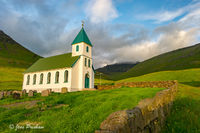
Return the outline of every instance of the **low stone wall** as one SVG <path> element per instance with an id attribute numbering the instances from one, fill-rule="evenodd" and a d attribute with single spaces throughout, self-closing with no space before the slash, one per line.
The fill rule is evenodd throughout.
<path id="1" fill-rule="evenodd" d="M 147 133 L 156 133 L 160 132 L 163 125 L 167 116 L 170 112 L 171 107 L 177 91 L 178 83 L 177 81 L 159 81 L 155 82 L 140 82 L 122 83 L 114 85 L 111 88 L 119 88 L 123 86 L 132 87 L 151 87 L 168 88 L 159 92 L 158 92 L 154 98 L 148 98 L 141 101 L 139 103 L 137 106 L 130 110 L 124 110 L 115 112 L 111 114 L 101 123 L 100 128 L 100 129 L 95 131 L 95 133 Z M 100 86 L 99 90 L 108 89 L 110 88 L 108 86 Z"/>

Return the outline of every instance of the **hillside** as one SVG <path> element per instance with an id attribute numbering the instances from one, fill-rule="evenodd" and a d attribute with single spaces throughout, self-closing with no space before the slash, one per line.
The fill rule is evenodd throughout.
<path id="1" fill-rule="evenodd" d="M 42 58 L 39 55 L 35 54 L 27 49 L 25 48 L 10 37 L 4 33 L 4 32 L 0 30 L 0 66 L 7 67 L 15 67 L 26 68 L 30 66 L 33 63 L 40 58 Z"/>
<path id="2" fill-rule="evenodd" d="M 150 73 L 154 72 L 172 70 L 180 70 L 192 68 L 200 68 L 200 44 L 196 44 L 196 45 L 180 49 L 166 53 L 162 54 L 147 60 L 140 63 L 135 66 L 128 71 L 113 79 L 117 80 L 132 77 L 134 77 Z"/>
<path id="3" fill-rule="evenodd" d="M 22 85 L 23 75 L 22 73 L 24 72 L 26 68 L 27 68 L 37 60 L 41 57 L 28 50 L 22 46 L 10 37 L 0 30 L 0 89 L 7 90 L 7 89 L 20 90 Z"/>
<path id="4" fill-rule="evenodd" d="M 146 81 L 159 81 L 174 80 L 178 80 L 178 82 L 184 84 L 196 87 L 199 87 L 200 85 L 200 79 L 196 77 L 200 77 L 200 68 L 194 68 L 192 69 L 181 70 L 171 71 L 164 71 L 151 73 L 144 75 L 136 77 L 133 77 L 116 81 L 116 83 L 123 82 L 129 82 Z"/>
<path id="5" fill-rule="evenodd" d="M 106 74 L 110 74 L 118 72 L 126 72 L 131 69 L 131 68 L 137 64 L 139 63 L 115 63 L 117 64 L 113 64 L 105 66 L 101 68 L 96 69 L 96 71 Z"/>

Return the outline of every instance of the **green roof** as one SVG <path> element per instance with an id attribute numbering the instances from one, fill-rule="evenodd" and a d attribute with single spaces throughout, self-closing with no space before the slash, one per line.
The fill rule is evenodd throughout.
<path id="1" fill-rule="evenodd" d="M 72 43 L 72 45 L 77 43 L 84 42 L 89 45 L 92 46 L 92 45 L 84 29 L 85 28 L 82 28 Z"/>
<path id="2" fill-rule="evenodd" d="M 44 58 L 42 58 L 35 62 L 32 66 L 27 69 L 24 73 L 34 72 L 46 70 L 58 69 L 59 68 L 72 67 L 76 62 L 79 58 L 81 56 L 74 56 L 73 58 L 71 53 L 66 53 L 68 54 L 64 54 L 50 57 Z"/>

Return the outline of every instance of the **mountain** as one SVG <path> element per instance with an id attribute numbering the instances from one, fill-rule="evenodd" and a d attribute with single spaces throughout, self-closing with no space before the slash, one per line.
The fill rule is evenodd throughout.
<path id="1" fill-rule="evenodd" d="M 10 37 L 0 30 L 0 90 L 21 90 L 22 83 L 23 77 L 23 72 L 32 64 L 41 57 L 25 48 Z"/>
<path id="2" fill-rule="evenodd" d="M 138 64 L 132 68 L 128 71 L 124 73 L 119 76 L 115 77 L 114 80 L 124 79 L 126 78 L 139 76 L 150 73 L 154 72 L 172 70 L 180 70 L 192 68 L 200 68 L 200 43 L 189 47 L 182 48 L 174 51 L 173 51 L 159 55 L 152 58 L 144 61 Z"/>
<path id="3" fill-rule="evenodd" d="M 26 68 L 30 66 L 33 63 L 40 58 L 41 58 L 40 56 L 32 52 L 25 48 L 14 40 L 9 36 L 4 33 L 4 32 L 0 30 L 0 66 L 7 67 L 15 67 Z"/>
<path id="4" fill-rule="evenodd" d="M 101 68 L 96 69 L 96 71 L 106 74 L 109 74 L 117 72 L 126 72 L 130 69 L 137 64 L 139 63 L 115 63 L 117 64 L 113 64 L 105 66 Z"/>

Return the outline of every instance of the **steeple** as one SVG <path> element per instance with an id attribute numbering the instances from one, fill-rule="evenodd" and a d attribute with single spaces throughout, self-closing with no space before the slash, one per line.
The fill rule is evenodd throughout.
<path id="1" fill-rule="evenodd" d="M 82 21 L 82 27 L 80 31 L 74 40 L 71 45 L 83 42 L 91 46 L 92 46 L 92 44 L 89 39 L 85 31 L 83 25 L 84 27 L 84 23 Z"/>

